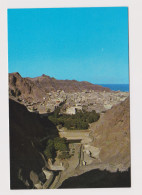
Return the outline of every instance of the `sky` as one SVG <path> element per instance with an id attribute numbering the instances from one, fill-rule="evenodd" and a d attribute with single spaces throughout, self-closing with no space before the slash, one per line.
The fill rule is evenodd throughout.
<path id="1" fill-rule="evenodd" d="M 68 79 L 82 81 L 87 81 L 96 84 L 129 84 L 128 35 L 128 7 L 114 7 L 112 8 L 55 8 L 33 9 L 8 9 L 8 59 L 9 73 L 14 72 L 19 72 L 22 77 L 35 77 L 44 74 L 48 75 L 57 79 Z"/>

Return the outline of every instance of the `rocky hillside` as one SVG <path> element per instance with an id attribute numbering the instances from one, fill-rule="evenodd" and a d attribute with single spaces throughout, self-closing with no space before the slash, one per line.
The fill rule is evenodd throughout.
<path id="1" fill-rule="evenodd" d="M 126 170 L 129 166 L 130 168 L 130 107 L 129 98 L 128 98 L 123 102 L 118 105 L 114 106 L 113 107 L 113 108 L 109 110 L 104 114 L 102 114 L 99 121 L 91 125 L 91 129 L 93 132 L 92 134 L 94 138 L 93 145 L 94 146 L 98 148 L 100 148 L 100 152 L 99 156 L 101 160 L 104 164 L 108 164 L 107 170 L 112 170 L 117 168 L 121 171 Z"/>
<path id="2" fill-rule="evenodd" d="M 101 91 L 110 91 L 110 89 L 108 88 L 97 85 L 95 85 L 91 83 L 84 81 L 80 82 L 75 80 L 58 80 L 52 77 L 52 78 L 43 74 L 41 77 L 31 78 L 27 78 L 35 84 L 40 88 L 43 88 L 45 91 L 46 92 L 61 90 L 62 90 L 68 93 L 69 92 L 80 92 L 84 90 L 90 91 L 88 90 Z"/>
<path id="3" fill-rule="evenodd" d="M 69 173 L 67 172 L 63 174 L 57 187 L 61 186 L 61 188 L 67 188 L 74 187 L 72 188 L 89 187 L 130 187 L 130 166 L 130 115 L 129 98 L 119 104 L 114 106 L 109 110 L 104 113 L 102 113 L 100 118 L 97 122 L 90 124 L 89 135 L 85 137 L 91 139 L 82 139 L 79 156 L 80 156 L 79 162 L 79 166 L 73 167 L 75 163 L 72 159 L 71 163 L 72 167 L 72 172 Z M 87 176 L 88 178 L 86 182 Z"/>
<path id="4" fill-rule="evenodd" d="M 11 181 L 11 187 L 12 189 L 31 188 L 34 186 L 30 177 L 31 172 L 34 178 L 41 174 L 42 176 L 42 169 L 45 165 L 45 162 L 43 157 L 40 152 L 42 149 L 42 145 L 40 145 L 40 140 L 45 137 L 48 136 L 52 135 L 57 136 L 58 134 L 55 127 L 53 127 L 51 123 L 46 119 L 46 121 L 40 118 L 38 114 L 28 112 L 28 111 L 25 106 L 18 103 L 10 99 L 9 103 L 10 135 L 10 166 L 11 175 L 10 173 Z"/>
<path id="5" fill-rule="evenodd" d="M 48 76 L 44 75 L 40 77 L 32 78 L 22 78 L 19 73 L 10 73 L 9 76 L 9 97 L 14 100 L 19 102 L 25 105 L 30 112 L 37 112 L 41 114 L 46 114 L 55 110 L 59 106 L 64 104 L 62 111 L 65 113 L 70 114 L 74 113 L 76 108 L 81 110 L 84 109 L 88 111 L 96 110 L 96 112 L 101 112 L 111 108 L 114 105 L 118 104 L 123 101 L 128 97 L 129 93 L 127 92 L 116 91 L 116 92 L 104 87 L 86 82 L 80 82 L 73 80 L 57 80 Z"/>
<path id="6" fill-rule="evenodd" d="M 45 75 L 35 78 L 22 78 L 19 73 L 9 74 L 9 87 L 10 99 L 9 103 L 10 135 L 10 155 L 11 187 L 12 189 L 33 188 L 58 188 L 64 180 L 71 176 L 80 175 L 83 173 L 93 169 L 106 170 L 111 172 L 122 171 L 127 171 L 130 166 L 130 112 L 129 93 L 119 92 L 113 92 L 106 88 L 86 82 L 68 81 L 70 80 L 63 81 L 55 79 Z M 96 122 L 90 124 L 89 133 L 85 139 L 81 139 L 80 143 L 70 143 L 70 152 L 71 156 L 66 162 L 65 170 L 58 175 L 50 171 L 46 161 L 42 154 L 44 150 L 44 142 L 51 138 L 59 136 L 56 126 L 49 121 L 46 113 L 53 112 L 57 107 L 61 107 L 63 113 L 69 111 L 67 114 L 73 114 L 74 110 L 78 109 L 79 110 L 85 109 L 89 111 L 97 109 L 100 114 L 100 119 Z M 58 165 L 58 158 L 54 165 Z M 72 146 L 74 150 L 74 155 L 72 152 Z"/>
<path id="7" fill-rule="evenodd" d="M 24 99 L 30 100 L 28 101 L 38 100 L 42 100 L 44 95 L 45 95 L 45 92 L 40 88 L 34 84 L 31 80 L 26 78 L 22 78 L 20 74 L 18 73 L 10 73 L 9 76 L 9 93 L 10 97 L 14 97 L 17 98 L 21 97 L 22 101 Z"/>
<path id="8" fill-rule="evenodd" d="M 46 93 L 53 91 L 62 90 L 66 92 L 79 92 L 85 90 L 105 91 L 110 91 L 110 89 L 97 85 L 92 84 L 88 82 L 80 82 L 73 80 L 57 80 L 54 78 L 48 77 L 50 76 L 43 75 L 39 77 L 33 78 L 22 78 L 20 74 L 18 73 L 10 73 L 9 76 L 9 90 L 10 96 L 20 97 L 21 96 L 28 98 L 37 99 L 39 100 L 46 96 Z"/>

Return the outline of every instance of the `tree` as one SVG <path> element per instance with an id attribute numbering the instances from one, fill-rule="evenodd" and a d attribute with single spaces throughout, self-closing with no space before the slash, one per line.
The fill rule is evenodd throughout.
<path id="1" fill-rule="evenodd" d="M 81 129 L 87 129 L 89 127 L 89 123 L 91 123 L 97 121 L 99 119 L 100 115 L 94 110 L 91 112 L 90 112 L 83 110 L 78 110 L 76 114 L 74 115 L 68 115 L 64 114 L 62 115 L 58 114 L 60 113 L 60 107 L 57 107 L 55 111 L 48 116 L 48 119 L 55 125 L 62 125 L 62 126 L 67 128 L 68 129 L 74 130 Z"/>
<path id="2" fill-rule="evenodd" d="M 54 137 L 54 144 L 55 150 L 56 150 L 59 151 L 57 150 L 62 151 L 67 151 L 68 149 L 65 138 L 56 137 L 55 139 Z"/>

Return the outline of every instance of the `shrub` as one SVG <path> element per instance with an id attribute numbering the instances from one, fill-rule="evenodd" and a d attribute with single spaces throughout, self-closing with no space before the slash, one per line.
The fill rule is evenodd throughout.
<path id="1" fill-rule="evenodd" d="M 67 151 L 68 149 L 65 138 L 64 138 L 56 137 L 58 138 L 54 138 L 54 146 L 55 150 L 56 150 L 59 151 L 57 150 L 62 151 Z"/>
<path id="2" fill-rule="evenodd" d="M 65 152 L 69 151 L 68 145 L 65 138 L 63 138 L 57 137 L 53 139 L 49 139 L 47 142 L 46 147 L 44 151 L 44 155 L 45 155 L 47 159 L 49 158 L 53 158 L 51 159 L 55 158 L 56 154 L 56 151 L 61 151 Z"/>
<path id="3" fill-rule="evenodd" d="M 63 151 L 65 152 L 63 152 L 59 155 L 59 159 L 64 160 L 62 159 L 67 159 L 71 157 L 72 156 L 68 154 L 70 153 Z"/>

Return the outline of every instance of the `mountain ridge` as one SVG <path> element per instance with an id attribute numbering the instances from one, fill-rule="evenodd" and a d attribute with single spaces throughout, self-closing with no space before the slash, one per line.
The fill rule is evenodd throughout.
<path id="1" fill-rule="evenodd" d="M 54 77 L 50 77 L 50 76 L 44 74 L 41 76 L 36 77 L 32 78 L 28 77 L 23 77 L 17 72 L 13 72 L 15 73 L 9 73 L 9 77 L 10 85 L 9 83 L 10 88 L 13 87 L 13 83 L 19 90 L 23 88 L 18 85 L 15 84 L 19 82 L 26 82 L 27 84 L 28 85 L 36 87 L 41 88 L 46 92 L 61 90 L 65 91 L 66 92 L 77 92 L 85 90 L 103 91 L 110 91 L 110 89 L 106 87 L 103 87 L 99 85 L 93 84 L 87 81 L 67 80 L 69 79 L 63 80 L 55 79 Z M 14 81 L 16 82 L 11 82 Z"/>

